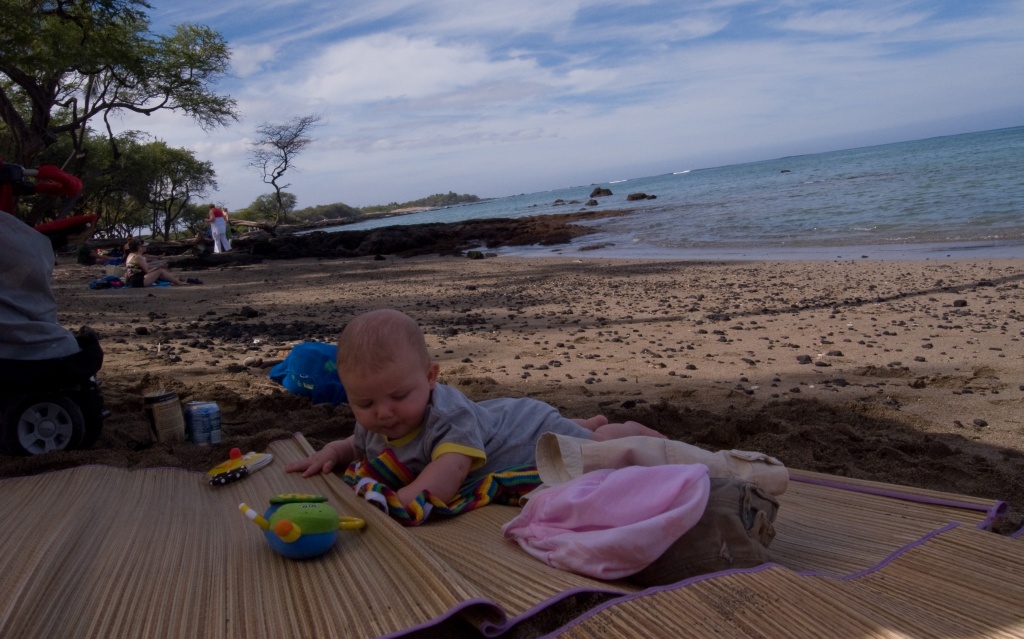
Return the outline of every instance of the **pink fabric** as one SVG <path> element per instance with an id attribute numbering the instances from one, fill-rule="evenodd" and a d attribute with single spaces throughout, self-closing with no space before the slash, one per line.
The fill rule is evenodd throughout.
<path id="1" fill-rule="evenodd" d="M 639 571 L 661 556 L 671 544 L 696 524 L 703 514 L 709 498 L 710 484 L 707 467 L 701 464 L 658 466 L 595 470 L 562 484 L 542 490 L 534 495 L 519 514 L 501 528 L 505 537 L 515 541 L 529 554 L 556 568 L 600 579 L 618 579 Z"/>

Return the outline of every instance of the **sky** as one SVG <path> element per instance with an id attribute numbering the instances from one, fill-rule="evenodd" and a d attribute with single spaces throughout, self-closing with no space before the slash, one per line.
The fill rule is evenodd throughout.
<path id="1" fill-rule="evenodd" d="M 183 115 L 123 116 L 120 127 L 140 130 L 213 164 L 220 189 L 209 197 L 235 211 L 272 190 L 248 164 L 257 127 L 317 113 L 322 121 L 284 179 L 299 208 L 341 202 L 356 207 L 407 201 L 450 191 L 496 197 L 797 155 L 1024 125 L 1024 0 L 607 0 L 516 0 L 512 2 L 385 0 L 358 3 L 333 0 L 150 0 L 151 31 L 169 35 L 174 24 L 199 23 L 219 31 L 232 51 L 231 72 L 214 89 L 237 100 L 240 121 L 208 133 Z"/>

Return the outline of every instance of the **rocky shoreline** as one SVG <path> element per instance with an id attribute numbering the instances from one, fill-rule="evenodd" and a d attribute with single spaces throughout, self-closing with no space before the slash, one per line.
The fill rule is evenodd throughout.
<path id="1" fill-rule="evenodd" d="M 631 214 L 630 210 L 605 210 L 531 216 L 516 218 L 487 218 L 448 223 L 434 223 L 386 226 L 367 230 L 340 230 L 328 232 L 316 229 L 321 225 L 279 227 L 272 233 L 267 230 L 255 230 L 232 237 L 233 250 L 229 253 L 212 254 L 207 243 L 153 242 L 150 247 L 151 254 L 170 256 L 173 264 L 181 268 L 196 269 L 253 263 L 266 259 L 343 258 L 390 256 L 405 258 L 427 255 L 459 255 L 475 249 L 492 249 L 505 246 L 558 245 L 595 232 L 595 228 L 578 224 L 579 222 Z M 175 255 L 183 248 L 189 248 L 184 255 Z"/>

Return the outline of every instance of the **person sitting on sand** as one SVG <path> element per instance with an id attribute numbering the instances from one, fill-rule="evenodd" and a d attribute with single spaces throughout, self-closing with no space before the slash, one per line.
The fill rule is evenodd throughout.
<path id="1" fill-rule="evenodd" d="M 416 478 L 397 492 L 400 502 L 407 507 L 423 491 L 447 503 L 465 482 L 512 467 L 535 463 L 535 445 L 542 434 L 547 432 L 600 441 L 638 435 L 665 438 L 659 433 L 637 422 L 611 423 L 602 415 L 583 420 L 563 418 L 553 406 L 530 398 L 502 398 L 473 402 L 457 389 L 438 383 L 439 365 L 430 360 L 423 332 L 412 318 L 394 309 L 383 309 L 356 316 L 344 329 L 338 341 L 337 370 L 357 422 L 352 436 L 330 442 L 313 455 L 287 465 L 286 472 L 302 472 L 304 477 L 346 468 L 356 459 L 374 459 L 389 448 Z"/>
<path id="2" fill-rule="evenodd" d="M 145 254 L 148 248 L 144 241 L 133 238 L 126 243 L 125 250 L 127 257 L 125 261 L 125 280 L 129 287 L 142 287 L 151 285 L 158 281 L 167 281 L 174 285 L 197 284 L 203 283 L 198 279 L 192 278 L 182 280 L 171 273 L 165 263 L 155 261 L 151 262 L 146 259 Z"/>

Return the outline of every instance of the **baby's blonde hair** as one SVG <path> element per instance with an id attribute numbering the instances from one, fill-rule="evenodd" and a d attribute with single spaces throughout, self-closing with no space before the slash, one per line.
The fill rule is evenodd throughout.
<path id="1" fill-rule="evenodd" d="M 338 340 L 337 367 L 340 373 L 362 373 L 378 371 L 397 361 L 400 357 L 412 353 L 426 368 L 431 362 L 422 330 L 411 317 L 395 309 L 380 309 L 361 314 L 352 319 L 343 330 Z"/>

